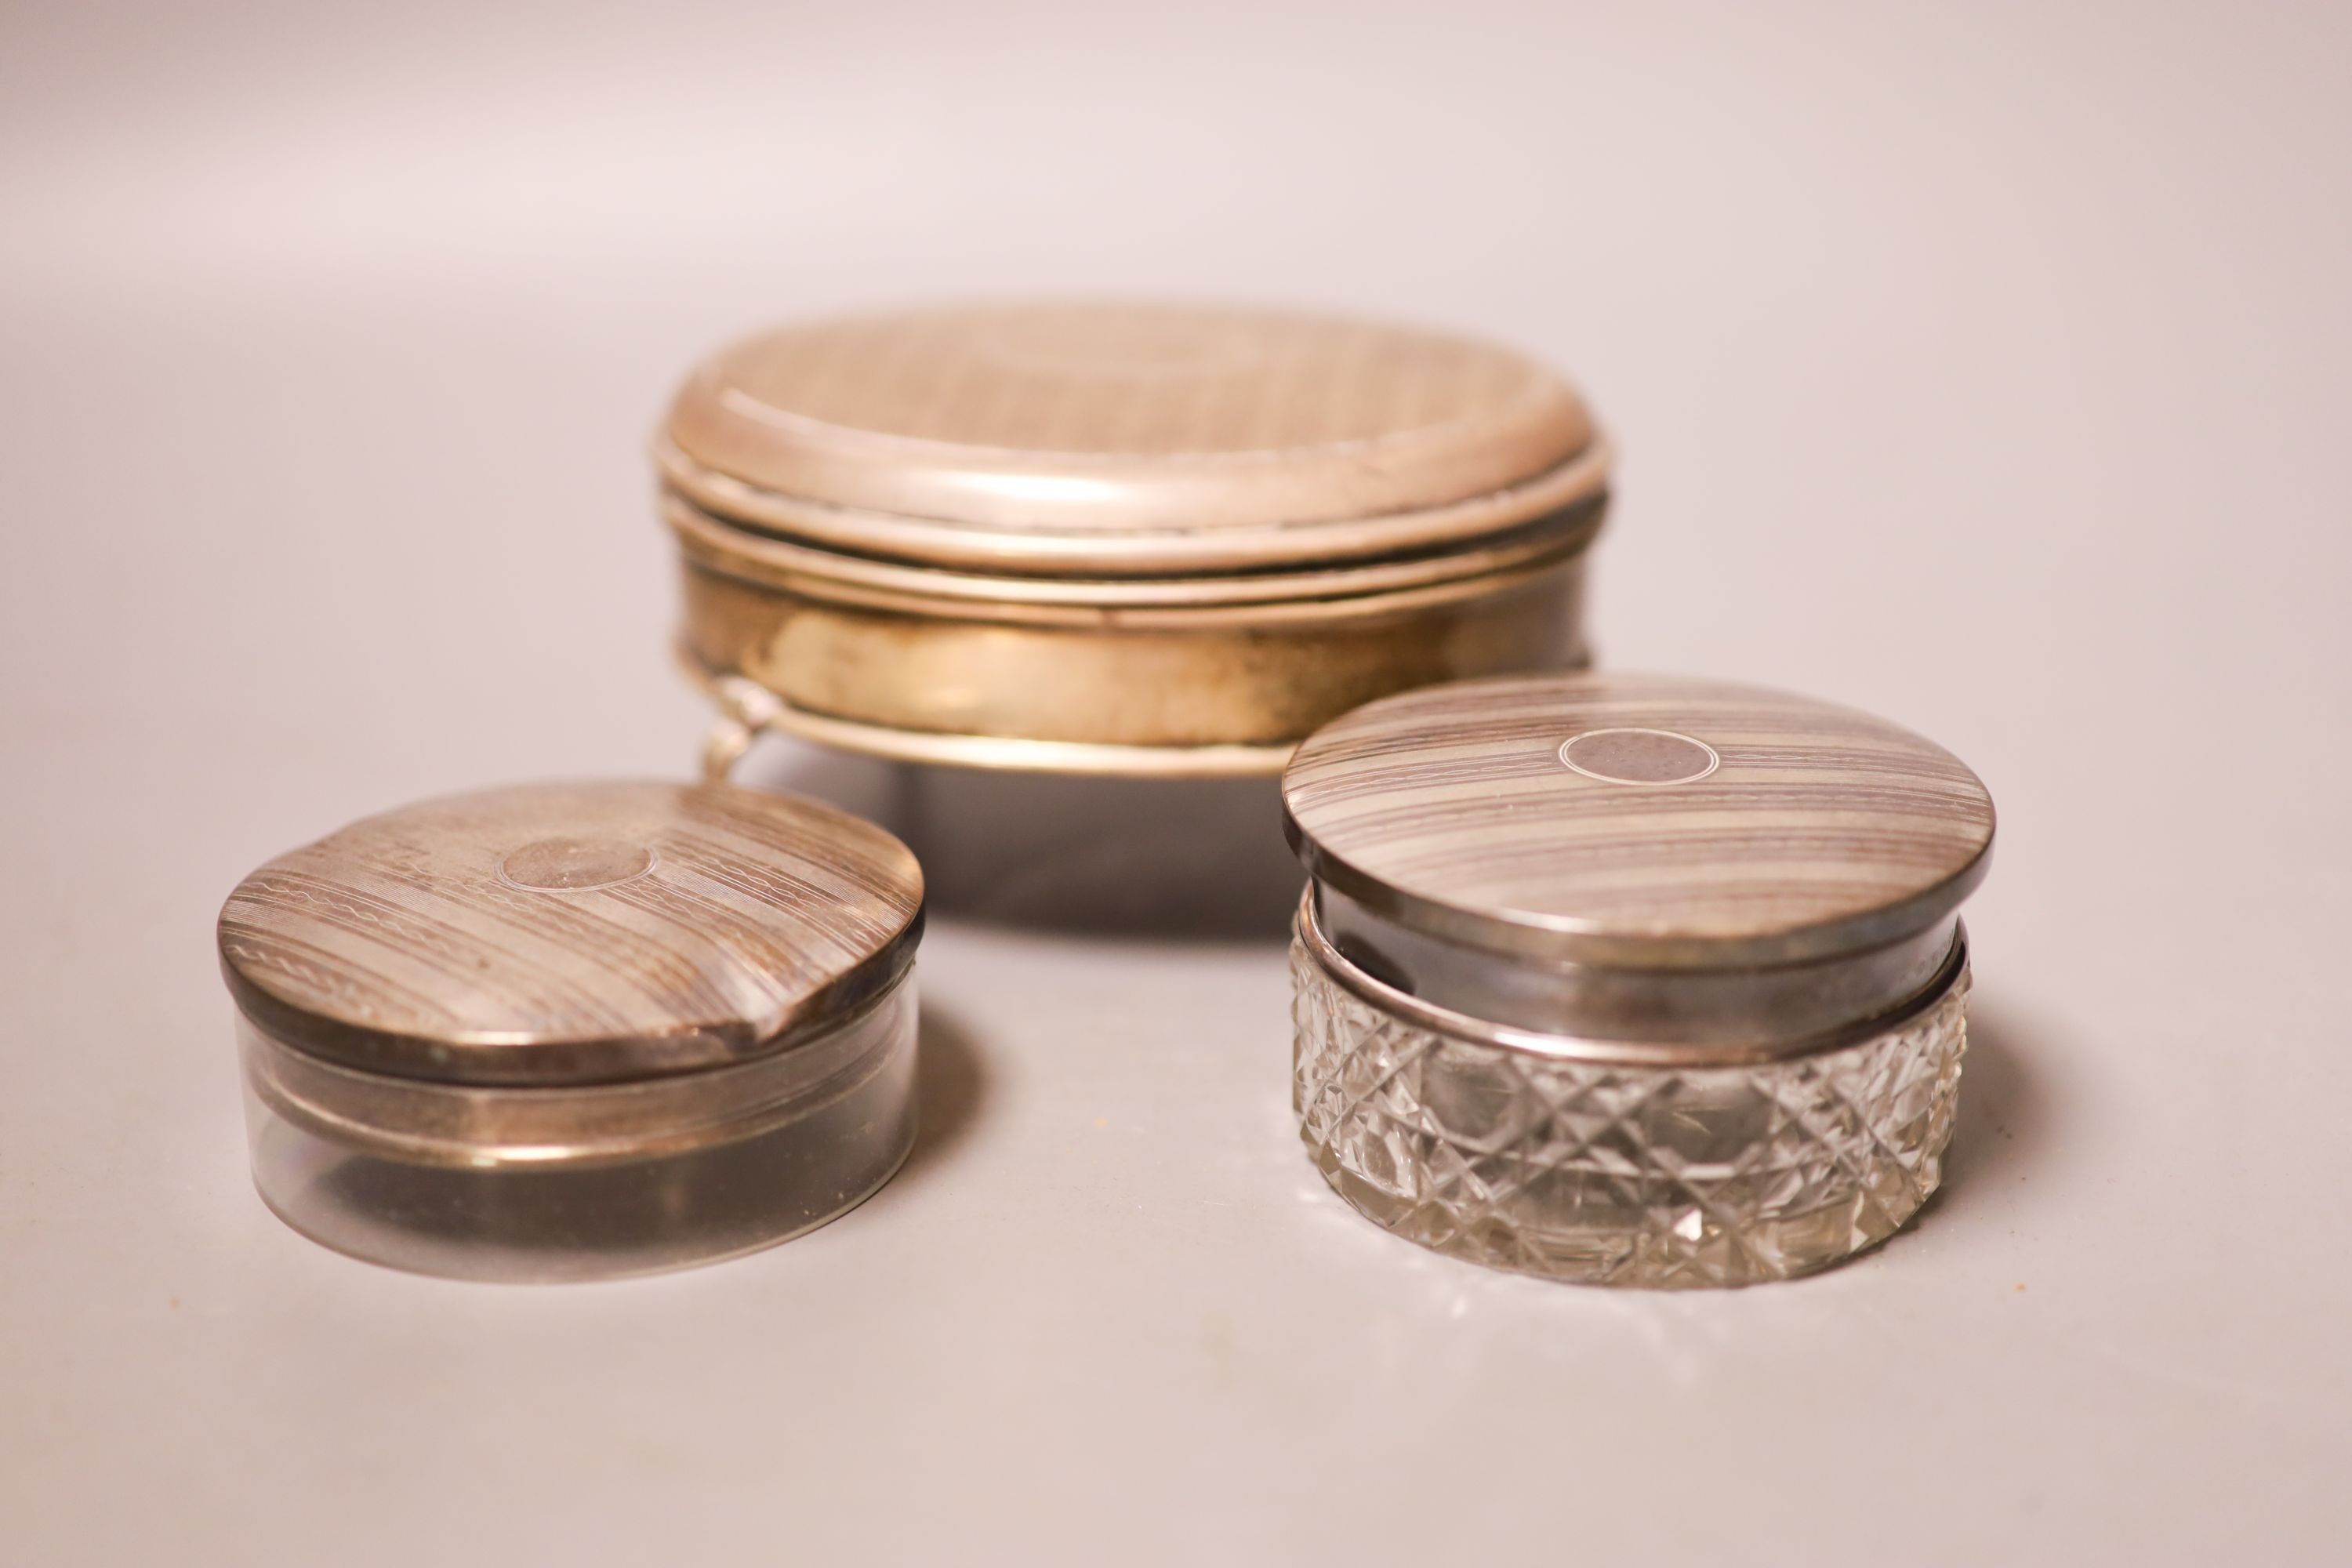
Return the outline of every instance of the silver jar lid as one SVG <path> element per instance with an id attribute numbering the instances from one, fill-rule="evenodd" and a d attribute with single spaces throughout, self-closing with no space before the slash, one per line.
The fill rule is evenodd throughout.
<path id="1" fill-rule="evenodd" d="M 1956 912 L 1986 873 L 1995 827 L 1991 800 L 1979 778 L 1946 750 L 1893 723 L 1826 702 L 1721 681 L 1611 673 L 1509 678 L 1423 689 L 1375 701 L 1326 726 L 1300 745 L 1283 779 L 1286 831 L 1315 881 L 1303 931 L 1390 1006 L 1435 1015 L 1444 1026 L 1567 1054 L 1660 1060 L 1738 1059 L 1816 1048 L 1872 1026 L 1946 983 L 1964 959 Z"/>
<path id="2" fill-rule="evenodd" d="M 912 962 L 921 926 L 922 878 L 910 852 L 885 830 L 816 802 L 717 785 L 595 783 L 503 788 L 440 799 L 373 816 L 267 863 L 228 897 L 217 926 L 223 972 L 239 1008 L 268 1038 L 303 1055 L 365 1073 L 451 1084 L 552 1087 L 653 1079 L 740 1064 L 785 1050 L 894 984 Z"/>

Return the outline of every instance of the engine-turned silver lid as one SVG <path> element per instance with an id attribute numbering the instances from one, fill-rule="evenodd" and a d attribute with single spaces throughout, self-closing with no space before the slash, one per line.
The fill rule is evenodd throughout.
<path id="1" fill-rule="evenodd" d="M 1283 779 L 1286 831 L 1315 881 L 1305 931 L 1394 997 L 1491 1026 L 1579 1038 L 1598 1052 L 1639 1055 L 1767 1054 L 1814 1047 L 1929 993 L 1962 962 L 1956 911 L 1986 872 L 1994 830 L 1993 804 L 1979 779 L 1948 751 L 1896 725 L 1841 706 L 1720 680 L 1608 673 L 1516 677 L 1426 689 L 1374 701 L 1322 728 L 1299 747 Z"/>
<path id="2" fill-rule="evenodd" d="M 234 889 L 219 916 L 222 969 L 240 1010 L 278 1044 L 361 1072 L 452 1083 L 544 1087 L 646 1079 L 730 1066 L 782 1049 L 894 984 L 912 962 L 921 927 L 922 880 L 911 853 L 887 831 L 816 801 L 718 785 L 603 782 L 499 788 L 434 800 L 372 816 L 267 863 Z"/>

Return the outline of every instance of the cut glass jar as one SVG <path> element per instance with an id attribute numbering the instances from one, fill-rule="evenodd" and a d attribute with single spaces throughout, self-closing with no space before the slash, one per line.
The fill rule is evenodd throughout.
<path id="1" fill-rule="evenodd" d="M 430 802 L 364 820 L 260 868 L 232 893 L 219 919 L 220 958 L 236 1005 L 254 1177 L 264 1200 L 295 1229 L 339 1251 L 417 1272 L 488 1279 L 571 1280 L 647 1272 L 729 1257 L 779 1242 L 833 1219 L 882 1186 L 906 1156 L 915 1133 L 913 961 L 921 926 L 922 879 L 910 854 L 884 830 L 812 801 L 711 785 L 594 784 L 501 789 Z"/>
<path id="2" fill-rule="evenodd" d="M 1988 868 L 1994 811 L 1980 781 L 1948 752 L 1895 725 L 1836 706 L 1727 683 L 1614 674 L 1515 678 L 1430 689 L 1374 702 L 1323 728 L 1299 748 L 1283 779 L 1286 827 L 1311 876 L 1295 940 L 1295 1100 L 1304 1141 L 1324 1176 L 1352 1206 L 1393 1232 L 1452 1256 L 1563 1279 L 1647 1287 L 1728 1286 L 1797 1276 L 1837 1262 L 1893 1235 L 1937 1186 L 1958 1100 L 1969 967 L 1957 910 Z"/>
<path id="3" fill-rule="evenodd" d="M 1438 332 L 1278 311 L 1049 302 L 913 310 L 787 327 L 725 348 L 691 373 L 656 444 L 666 514 L 684 557 L 683 661 L 727 710 L 709 759 L 719 773 L 761 728 L 901 760 L 1018 770 L 1160 775 L 1275 774 L 1299 737 L 1350 707 L 1397 689 L 1467 676 L 1580 666 L 1583 560 L 1604 511 L 1610 452 L 1571 387 L 1522 355 Z"/>

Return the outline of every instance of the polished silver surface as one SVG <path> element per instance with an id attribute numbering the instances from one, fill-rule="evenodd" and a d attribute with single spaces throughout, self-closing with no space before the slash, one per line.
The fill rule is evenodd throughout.
<path id="1" fill-rule="evenodd" d="M 1556 1034 L 1664 1045 L 1746 1047 L 1812 1040 L 1890 1012 L 1945 977 L 1961 943 L 1957 915 L 1904 941 L 1856 954 L 1767 967 L 1677 970 L 1614 968 L 1494 952 L 1444 940 L 1389 920 L 1327 884 L 1317 884 L 1301 922 L 1316 925 L 1328 945 L 1362 973 L 1427 1005 L 1500 1025 Z"/>
<path id="2" fill-rule="evenodd" d="M 1895 1027 L 1940 996 L 1968 963 L 1965 931 L 1955 921 L 1942 929 L 1941 947 L 1908 943 L 1843 964 L 1792 966 L 1794 971 L 1738 971 L 1681 974 L 1582 969 L 1574 973 L 1550 973 L 1550 986 L 1513 979 L 1510 958 L 1415 949 L 1424 979 L 1395 968 L 1362 938 L 1365 918 L 1358 906 L 1354 953 L 1385 971 L 1376 973 L 1338 944 L 1318 919 L 1318 898 L 1330 893 L 1312 887 L 1300 900 L 1297 940 L 1329 977 L 1361 1000 L 1416 1026 L 1465 1041 L 1501 1046 L 1564 1060 L 1660 1068 L 1705 1068 L 1789 1059 L 1833 1049 Z M 1411 934 L 1391 925 L 1381 930 L 1390 938 Z M 1435 981 L 1434 994 L 1406 988 Z"/>

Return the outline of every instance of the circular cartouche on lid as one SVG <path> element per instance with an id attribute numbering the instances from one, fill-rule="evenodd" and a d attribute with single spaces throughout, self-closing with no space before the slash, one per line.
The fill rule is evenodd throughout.
<path id="1" fill-rule="evenodd" d="M 1607 451 L 1575 390 L 1542 364 L 1507 349 L 1449 334 L 1333 317 L 1235 309 L 1062 301 L 919 310 L 790 326 L 735 343 L 699 365 L 677 395 L 657 451 L 667 481 L 700 509 L 743 523 L 889 557 L 1022 573 L 1141 575 L 1321 563 L 1432 548 L 1509 529 L 1594 500 L 1605 483 Z"/>
<path id="2" fill-rule="evenodd" d="M 1298 747 L 1283 781 L 1287 831 L 1317 881 L 1395 925 L 1461 944 L 1541 960 L 1625 969 L 1730 969 L 1800 963 L 1887 947 L 1945 923 L 1985 874 L 1994 834 L 1993 804 L 1979 778 L 1947 750 L 1897 725 L 1842 706 L 1722 681 L 1615 673 L 1509 678 L 1412 692 L 1374 702 L 1324 727 Z"/>
<path id="3" fill-rule="evenodd" d="M 921 926 L 922 879 L 911 853 L 884 829 L 814 801 L 716 785 L 598 783 L 503 788 L 439 799 L 370 817 L 264 865 L 236 888 L 219 916 L 218 942 L 225 974 L 240 1010 L 278 1046 L 362 1073 L 469 1086 L 574 1086 L 689 1074 L 752 1061 L 786 1049 L 894 986 L 911 965 Z"/>

